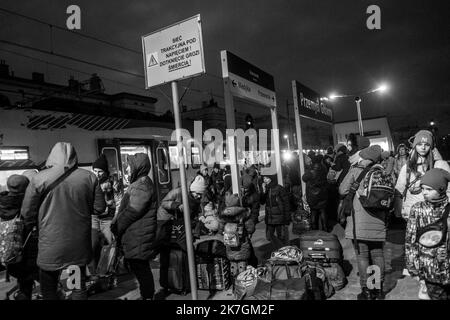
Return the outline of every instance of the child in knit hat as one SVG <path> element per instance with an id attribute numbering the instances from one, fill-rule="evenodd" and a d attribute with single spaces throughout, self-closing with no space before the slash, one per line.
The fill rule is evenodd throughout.
<path id="1" fill-rule="evenodd" d="M 407 227 L 405 249 L 406 247 L 406 262 L 409 273 L 414 277 L 418 277 L 420 281 L 424 281 L 427 289 L 428 297 L 425 295 L 422 299 L 441 300 L 450 300 L 450 254 L 448 244 L 448 228 L 449 200 L 446 193 L 450 179 L 450 173 L 442 169 L 435 168 L 426 172 L 422 178 L 420 183 L 424 200 L 413 205 L 409 217 Z"/>

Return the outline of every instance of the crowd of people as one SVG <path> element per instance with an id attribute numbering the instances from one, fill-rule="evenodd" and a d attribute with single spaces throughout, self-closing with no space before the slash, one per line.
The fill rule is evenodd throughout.
<path id="1" fill-rule="evenodd" d="M 331 232 L 335 224 L 340 223 L 345 229 L 345 237 L 353 241 L 357 259 L 361 290 L 357 298 L 363 300 L 384 299 L 383 285 L 385 272 L 384 247 L 390 222 L 394 219 L 406 220 L 405 255 L 405 273 L 419 281 L 419 297 L 423 299 L 450 299 L 450 266 L 447 224 L 450 168 L 437 151 L 432 133 L 421 129 L 409 142 L 410 151 L 405 143 L 397 146 L 396 154 L 385 151 L 378 145 L 370 145 L 369 138 L 350 135 L 347 143 L 328 148 L 325 154 L 304 153 L 305 170 L 301 173 L 296 159 L 282 166 L 284 185 L 278 183 L 277 175 L 264 175 L 260 166 L 245 167 L 240 174 L 241 196 L 233 193 L 230 167 L 216 164 L 212 168 L 202 165 L 193 180 L 188 183 L 188 198 L 194 239 L 214 235 L 223 235 L 227 257 L 231 263 L 231 273 L 234 278 L 249 265 L 258 265 L 251 239 L 260 220 L 260 209 L 264 206 L 264 218 L 267 240 L 289 245 L 289 226 L 293 220 L 293 213 L 300 207 L 310 212 L 310 229 Z M 22 261 L 7 265 L 8 273 L 17 278 L 19 287 L 17 299 L 30 299 L 34 281 L 39 281 L 43 299 L 61 299 L 59 284 L 61 271 L 71 265 L 79 266 L 81 273 L 81 288 L 73 290 L 72 299 L 87 299 L 87 279 L 95 281 L 102 245 L 116 243 L 123 253 L 126 265 L 137 278 L 142 299 L 164 299 L 170 292 L 169 285 L 170 252 L 176 248 L 186 251 L 181 187 L 176 187 L 164 196 L 158 207 L 156 189 L 149 175 L 151 164 L 147 154 L 140 153 L 128 156 L 126 169 L 129 185 L 125 190 L 117 175 L 110 175 L 107 159 L 103 154 L 92 165 L 92 172 L 78 168 L 77 154 L 72 144 L 60 142 L 54 146 L 42 171 L 28 171 L 21 175 L 11 175 L 8 180 L 8 191 L 0 194 L 0 219 L 6 221 L 18 216 L 23 218 L 27 238 Z M 377 181 L 392 189 L 392 202 L 387 203 L 385 208 L 367 209 L 367 188 L 375 171 Z M 380 286 L 376 289 L 367 288 L 368 265 L 377 265 L 380 269 Z M 150 261 L 159 257 L 161 290 L 156 292 Z M 301 181 L 307 185 L 302 195 Z M 428 228 L 435 233 L 427 238 Z"/>

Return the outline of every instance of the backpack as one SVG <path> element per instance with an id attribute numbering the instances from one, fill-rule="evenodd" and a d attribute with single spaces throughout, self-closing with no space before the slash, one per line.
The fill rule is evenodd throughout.
<path id="1" fill-rule="evenodd" d="M 6 265 L 16 263 L 22 261 L 23 241 L 24 223 L 20 216 L 20 212 L 17 216 L 10 220 L 0 222 L 0 263 L 6 266 Z"/>
<path id="2" fill-rule="evenodd" d="M 224 244 L 230 247 L 235 248 L 241 247 L 240 246 L 244 239 L 244 225 L 241 218 L 240 223 L 228 222 L 226 223 L 224 229 Z"/>
<path id="3" fill-rule="evenodd" d="M 386 210 L 391 209 L 394 203 L 394 183 L 392 175 L 387 174 L 382 165 L 377 164 L 372 166 L 368 173 L 366 175 L 364 181 L 364 190 L 362 195 L 359 195 L 359 199 L 363 207 L 369 211 L 374 210 Z"/>

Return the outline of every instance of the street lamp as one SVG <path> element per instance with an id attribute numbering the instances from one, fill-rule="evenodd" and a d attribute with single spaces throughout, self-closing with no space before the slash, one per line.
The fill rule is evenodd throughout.
<path id="1" fill-rule="evenodd" d="M 379 92 L 381 93 L 386 92 L 389 88 L 390 87 L 386 84 L 384 83 L 374 89 L 354 94 L 339 95 L 334 93 L 330 94 L 328 98 L 330 100 L 336 99 L 337 98 L 354 97 L 357 109 L 358 121 L 358 126 L 360 135 L 363 136 L 364 134 L 363 125 L 362 121 L 361 108 L 360 106 L 362 101 L 361 96 L 364 96 L 375 92 Z"/>

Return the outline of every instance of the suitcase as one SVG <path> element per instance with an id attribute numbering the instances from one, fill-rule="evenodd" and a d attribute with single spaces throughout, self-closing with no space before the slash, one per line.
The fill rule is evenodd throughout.
<path id="1" fill-rule="evenodd" d="M 341 245 L 336 235 L 323 231 L 317 230 L 313 230 L 304 233 L 299 236 L 299 238 L 294 240 L 294 244 L 298 246 L 302 250 L 305 261 L 311 261 L 323 263 L 337 263 L 342 264 L 343 260 L 343 250 Z"/>
<path id="2" fill-rule="evenodd" d="M 186 295 L 190 290 L 189 270 L 187 258 L 187 253 L 179 248 L 171 248 L 170 252 L 170 256 L 168 272 L 168 286 L 169 291 L 179 294 Z"/>
<path id="3" fill-rule="evenodd" d="M 196 257 L 197 282 L 199 291 L 200 290 L 219 291 L 226 290 L 230 287 L 231 283 L 230 276 L 230 265 L 229 261 L 225 258 L 215 257 L 217 258 L 212 258 Z"/>

